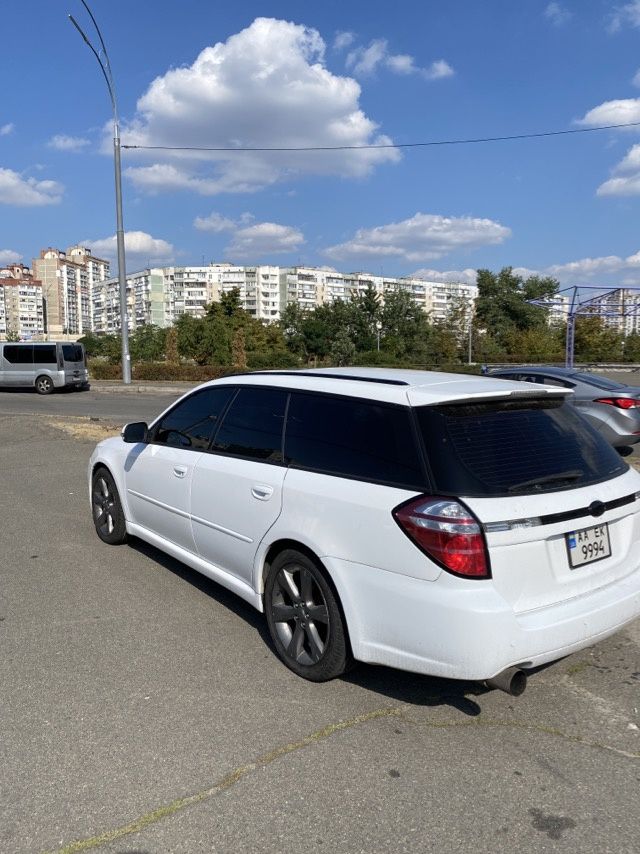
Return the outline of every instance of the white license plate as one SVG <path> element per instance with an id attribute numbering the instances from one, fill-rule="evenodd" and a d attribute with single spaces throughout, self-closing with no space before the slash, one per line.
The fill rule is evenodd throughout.
<path id="1" fill-rule="evenodd" d="M 570 568 L 576 568 L 611 556 L 611 549 L 607 522 L 602 524 L 567 533 L 565 537 Z"/>

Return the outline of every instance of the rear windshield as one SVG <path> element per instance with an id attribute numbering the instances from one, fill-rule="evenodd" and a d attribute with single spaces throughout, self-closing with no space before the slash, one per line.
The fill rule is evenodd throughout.
<path id="1" fill-rule="evenodd" d="M 64 362 L 82 362 L 84 358 L 83 350 L 81 346 L 76 344 L 63 344 L 62 346 Z"/>
<path id="2" fill-rule="evenodd" d="M 609 390 L 619 389 L 623 384 L 613 381 L 601 376 L 588 373 L 583 373 L 577 372 L 571 375 L 571 379 L 573 379 L 581 381 L 602 389 Z"/>
<path id="3" fill-rule="evenodd" d="M 628 468 L 616 451 L 562 399 L 548 399 L 497 401 L 468 404 L 453 404 L 431 407 L 421 407 L 416 410 L 434 480 L 435 490 L 446 494 L 488 497 L 541 493 L 580 487 L 619 475 Z"/>

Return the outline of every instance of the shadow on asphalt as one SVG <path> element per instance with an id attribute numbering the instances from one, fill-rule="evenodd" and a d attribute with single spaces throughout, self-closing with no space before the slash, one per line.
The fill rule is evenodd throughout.
<path id="1" fill-rule="evenodd" d="M 474 717 L 481 714 L 481 706 L 471 697 L 480 697 L 491 690 L 476 682 L 465 682 L 415 674 L 387 667 L 359 663 L 352 671 L 341 677 L 343 681 L 390 698 L 397 702 L 420 706 L 450 706 L 468 716 Z M 215 600 L 254 628 L 270 651 L 276 656 L 267 627 L 265 617 L 240 598 L 215 582 L 146 542 L 135 538 L 129 541 L 130 546 Z"/>

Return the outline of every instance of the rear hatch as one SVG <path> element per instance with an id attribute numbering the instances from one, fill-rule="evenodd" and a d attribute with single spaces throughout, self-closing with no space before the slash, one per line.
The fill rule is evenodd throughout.
<path id="1" fill-rule="evenodd" d="M 419 394 L 414 401 L 435 494 L 459 497 L 483 525 L 494 585 L 516 612 L 523 612 L 565 601 L 606 586 L 632 572 L 640 562 L 640 477 L 558 394 L 523 392 L 523 384 L 508 384 L 514 391 L 486 396 L 420 406 Z"/>

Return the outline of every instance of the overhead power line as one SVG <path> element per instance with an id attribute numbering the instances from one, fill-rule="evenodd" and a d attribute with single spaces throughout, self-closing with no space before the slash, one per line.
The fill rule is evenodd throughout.
<path id="1" fill-rule="evenodd" d="M 442 146 L 464 145 L 517 140 L 534 139 L 588 133 L 598 131 L 639 127 L 640 121 L 628 123 L 606 125 L 584 128 L 580 128 L 490 137 L 436 140 L 420 142 L 400 143 L 388 143 L 357 145 L 269 147 L 224 147 L 149 145 L 142 145 L 122 144 L 123 149 L 178 151 L 228 152 L 306 152 L 391 149 L 403 149 Z"/>

